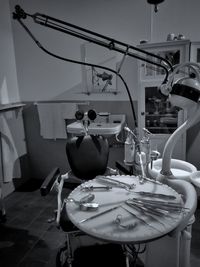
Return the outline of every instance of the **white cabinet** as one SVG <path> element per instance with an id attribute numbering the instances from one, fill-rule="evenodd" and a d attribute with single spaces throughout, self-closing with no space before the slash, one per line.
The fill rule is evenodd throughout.
<path id="1" fill-rule="evenodd" d="M 190 53 L 190 60 L 191 62 L 195 62 L 200 63 L 200 42 L 191 42 Z"/>
<path id="2" fill-rule="evenodd" d="M 138 127 L 140 138 L 142 135 L 142 129 L 146 128 L 152 133 L 151 137 L 152 147 L 162 153 L 165 144 L 170 135 L 186 120 L 186 112 L 170 105 L 169 101 L 163 98 L 159 92 L 158 88 L 164 80 L 165 71 L 161 68 L 142 61 L 138 61 L 138 74 L 139 78 L 138 89 Z M 189 61 L 190 42 L 188 39 L 183 41 L 178 41 L 150 44 L 145 44 L 138 46 L 139 48 L 158 55 L 170 61 L 173 66 L 180 63 Z M 184 134 L 177 143 L 173 153 L 173 158 L 185 159 L 186 147 L 186 138 Z M 177 74 L 177 78 L 184 75 L 184 73 Z M 148 59 L 155 61 L 155 58 L 148 57 Z M 161 63 L 160 61 L 156 59 L 156 63 Z"/>

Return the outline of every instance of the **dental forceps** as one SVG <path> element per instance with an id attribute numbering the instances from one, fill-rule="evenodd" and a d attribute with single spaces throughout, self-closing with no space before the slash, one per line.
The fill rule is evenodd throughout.
<path id="1" fill-rule="evenodd" d="M 104 183 L 109 184 L 113 186 L 115 186 L 123 188 L 129 191 L 135 188 L 136 185 L 134 183 L 130 184 L 123 182 L 115 180 L 111 178 L 105 177 L 97 177 L 97 179 L 96 177 L 97 181 Z"/>

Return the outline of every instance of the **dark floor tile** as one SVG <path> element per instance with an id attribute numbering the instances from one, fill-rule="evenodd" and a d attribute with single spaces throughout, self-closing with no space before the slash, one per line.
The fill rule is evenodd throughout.
<path id="1" fill-rule="evenodd" d="M 52 251 L 50 255 L 49 254 L 49 258 L 48 262 L 47 262 L 45 267 L 56 267 L 56 258 L 58 251 L 56 250 L 57 251 Z"/>
<path id="2" fill-rule="evenodd" d="M 31 211 L 26 211 L 25 209 L 24 213 L 23 213 L 19 216 L 16 217 L 11 221 L 13 226 L 14 224 L 16 228 L 18 228 L 27 229 L 35 219 L 36 213 L 35 215 L 33 210 L 33 214 Z"/>
<path id="3" fill-rule="evenodd" d="M 31 250 L 29 250 L 27 254 L 24 256 L 23 261 L 23 262 L 28 260 L 26 259 L 36 259 L 42 262 L 48 262 L 49 258 L 50 253 L 51 255 L 51 251 L 49 247 L 49 246 L 44 240 L 40 239 Z"/>
<path id="4" fill-rule="evenodd" d="M 62 232 L 54 233 L 46 232 L 38 241 L 31 250 L 29 250 L 21 261 L 19 266 L 24 266 L 23 263 L 26 264 L 29 262 L 33 261 L 34 263 L 34 259 L 38 259 L 36 260 L 43 264 L 50 266 L 53 259 L 54 265 L 55 267 L 55 263 L 56 255 L 59 249 L 65 241 L 65 238 Z"/>
<path id="5" fill-rule="evenodd" d="M 40 237 L 41 236 L 47 231 L 51 228 L 51 224 L 50 224 L 47 222 L 46 221 L 42 222 L 39 219 L 38 221 L 36 220 L 31 224 L 29 225 L 27 229 L 31 232 L 29 233 L 31 233 Z"/>
<path id="6" fill-rule="evenodd" d="M 0 229 L 0 236 L 1 244 L 5 244 L 5 246 L 2 245 L 0 251 L 0 266 L 2 267 L 13 266 L 17 266 L 17 264 L 24 256 L 28 251 L 32 249 L 37 242 L 39 238 L 30 234 L 29 231 L 22 229 L 13 228 L 1 226 Z M 11 244 L 8 247 L 7 244 Z"/>

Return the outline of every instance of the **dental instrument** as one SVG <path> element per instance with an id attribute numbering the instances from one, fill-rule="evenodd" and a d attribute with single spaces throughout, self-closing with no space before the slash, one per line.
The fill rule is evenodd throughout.
<path id="1" fill-rule="evenodd" d="M 162 213 L 158 211 L 156 211 L 152 209 L 146 208 L 143 204 L 143 206 L 137 204 L 129 200 L 125 202 L 127 205 L 134 209 L 138 210 L 138 211 L 143 213 L 143 214 L 159 223 L 163 226 L 165 226 L 163 222 L 162 222 L 157 218 L 163 216 L 163 213 Z"/>
<path id="2" fill-rule="evenodd" d="M 172 195 L 168 195 L 159 193 L 155 193 L 149 192 L 141 191 L 139 192 L 133 192 L 135 193 L 145 197 L 161 198 L 164 199 L 171 200 L 175 200 L 176 198 L 176 196 Z"/>
<path id="3" fill-rule="evenodd" d="M 122 215 L 120 214 L 119 213 L 113 223 L 119 227 L 120 228 L 128 230 L 131 230 L 136 227 L 137 223 L 137 222 L 126 224 L 122 224 Z"/>
<path id="4" fill-rule="evenodd" d="M 80 205 L 80 204 L 92 202 L 95 198 L 95 195 L 90 193 L 89 194 L 83 197 L 79 200 L 75 200 L 74 198 L 68 198 L 64 200 L 67 202 L 74 202 L 76 204 Z"/>
<path id="5" fill-rule="evenodd" d="M 161 210 L 159 209 L 165 210 L 171 212 L 181 212 L 186 209 L 188 208 L 186 208 L 181 205 L 174 203 L 170 202 L 158 201 L 154 201 L 142 199 L 135 198 L 131 198 L 132 201 L 135 202 L 142 203 L 152 207 Z"/>
<path id="6" fill-rule="evenodd" d="M 145 220 L 140 217 L 133 212 L 126 208 L 127 207 L 121 206 L 121 208 L 122 208 L 128 212 L 130 214 L 136 218 L 143 223 L 147 225 L 153 229 L 157 231 L 163 233 L 151 224 L 149 223 Z"/>
<path id="7" fill-rule="evenodd" d="M 120 207 L 118 206 L 117 206 L 107 209 L 106 210 L 92 216 L 88 218 L 83 219 L 80 221 L 79 222 L 79 223 L 83 223 L 87 221 L 89 221 L 103 215 L 108 213 Z"/>
<path id="8" fill-rule="evenodd" d="M 87 185 L 89 186 L 83 186 L 81 187 L 81 191 L 108 191 L 112 189 L 112 187 L 110 186 L 93 186 Z"/>
<path id="9" fill-rule="evenodd" d="M 97 177 L 96 178 L 97 181 L 113 185 L 114 186 L 115 186 L 119 187 L 124 188 L 129 191 L 130 190 L 134 189 L 136 185 L 135 183 L 130 184 L 116 180 L 108 177 L 99 176 Z"/>

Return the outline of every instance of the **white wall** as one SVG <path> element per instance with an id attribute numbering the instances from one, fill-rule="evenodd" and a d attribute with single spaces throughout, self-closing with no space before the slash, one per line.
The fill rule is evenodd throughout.
<path id="1" fill-rule="evenodd" d="M 1 2 L 0 17 L 0 104 L 7 104 L 13 102 L 17 102 L 19 101 L 19 97 L 17 77 L 16 71 L 15 58 L 12 32 L 10 15 L 9 2 L 6 0 L 2 0 Z"/>
<path id="2" fill-rule="evenodd" d="M 200 25 L 200 0 L 166 0 L 161 4 L 159 6 L 159 10 L 157 14 L 153 13 L 153 42 L 159 42 L 165 40 L 168 33 L 175 33 L 176 35 L 181 34 L 185 35 L 187 39 L 189 39 L 192 41 L 200 41 L 199 25 Z"/>

